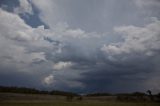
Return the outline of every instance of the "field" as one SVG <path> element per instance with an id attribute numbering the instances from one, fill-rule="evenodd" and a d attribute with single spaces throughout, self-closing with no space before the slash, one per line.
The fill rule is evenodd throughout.
<path id="1" fill-rule="evenodd" d="M 156 103 L 129 103 L 113 102 L 92 102 L 94 101 L 90 102 L 66 102 L 60 101 L 62 102 L 12 102 L 0 103 L 0 106 L 160 106 L 160 104 Z"/>
<path id="2" fill-rule="evenodd" d="M 0 106 L 160 106 L 160 103 L 142 102 L 121 102 L 115 101 L 115 97 L 93 97 L 95 98 L 89 97 L 84 97 L 82 101 L 76 99 L 78 98 L 75 98 L 71 101 L 67 101 L 65 96 L 60 96 L 42 95 L 37 95 L 19 94 L 0 94 Z"/>

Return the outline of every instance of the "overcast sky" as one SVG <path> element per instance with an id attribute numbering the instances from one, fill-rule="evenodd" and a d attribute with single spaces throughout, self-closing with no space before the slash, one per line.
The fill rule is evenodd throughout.
<path id="1" fill-rule="evenodd" d="M 113 92 L 111 93 L 122 92 L 146 91 L 149 89 L 156 93 L 156 92 L 160 92 L 160 18 L 160 0 L 0 0 L 0 85 L 11 86 L 20 86 L 48 90 L 56 89 L 60 90 L 73 91 L 78 93 L 97 92 Z"/>

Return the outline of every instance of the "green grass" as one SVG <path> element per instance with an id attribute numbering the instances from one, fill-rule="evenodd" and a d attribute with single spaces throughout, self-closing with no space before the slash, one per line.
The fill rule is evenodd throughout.
<path id="1" fill-rule="evenodd" d="M 0 103 L 0 106 L 160 106 L 160 104 L 158 103 L 132 103 L 116 102 L 2 102 L 4 103 Z"/>

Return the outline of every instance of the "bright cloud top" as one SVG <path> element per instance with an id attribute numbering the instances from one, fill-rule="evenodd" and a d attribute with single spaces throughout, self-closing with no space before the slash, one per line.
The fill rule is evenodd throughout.
<path id="1" fill-rule="evenodd" d="M 53 69 L 58 70 L 67 69 L 65 68 L 69 68 L 74 64 L 70 62 L 59 62 L 53 65 Z"/>

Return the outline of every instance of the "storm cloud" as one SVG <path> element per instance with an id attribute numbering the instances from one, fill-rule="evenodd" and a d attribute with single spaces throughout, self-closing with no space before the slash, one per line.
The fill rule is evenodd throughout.
<path id="1" fill-rule="evenodd" d="M 39 0 L 38 2 L 35 0 L 21 0 L 13 1 L 10 3 L 2 0 L 0 3 L 0 77 L 0 85 L 34 87 L 40 89 L 45 89 L 49 90 L 54 89 L 73 91 L 82 93 L 91 92 L 123 92 L 144 91 L 150 89 L 155 92 L 159 92 L 160 85 L 159 80 L 160 70 L 160 19 L 159 12 L 160 2 L 157 0 L 130 0 L 132 1 L 124 0 L 121 1 L 117 0 L 103 0 L 99 1 L 95 0 L 69 0 L 65 1 L 53 0 Z"/>

